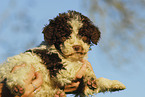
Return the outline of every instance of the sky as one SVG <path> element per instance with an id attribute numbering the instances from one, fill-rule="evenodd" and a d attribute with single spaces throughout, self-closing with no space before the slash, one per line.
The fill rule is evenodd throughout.
<path id="1" fill-rule="evenodd" d="M 81 0 L 28 0 L 2 0 L 0 4 L 0 63 L 1 63 L 6 60 L 7 57 L 13 56 L 20 53 L 25 51 L 25 50 L 36 46 L 40 44 L 43 39 L 42 30 L 45 25 L 49 23 L 48 19 L 52 19 L 58 15 L 58 13 L 67 12 L 67 10 L 74 10 L 78 11 L 87 16 L 89 16 L 87 12 L 83 9 Z M 97 78 L 102 77 L 107 78 L 113 80 L 118 80 L 122 82 L 126 87 L 127 89 L 122 91 L 110 93 L 109 92 L 96 94 L 95 96 L 98 97 L 144 97 L 145 86 L 144 81 L 145 83 L 145 76 L 144 63 L 141 61 L 145 59 L 145 55 L 137 52 L 134 52 L 134 56 L 131 56 L 135 58 L 135 59 L 132 63 L 136 67 L 132 67 L 131 63 L 121 69 L 117 68 L 112 65 L 111 66 L 111 61 L 101 49 L 100 45 L 104 45 L 102 44 L 98 44 L 97 46 L 93 46 L 91 51 L 89 51 L 89 56 L 88 60 L 92 65 Z M 68 95 L 67 97 L 73 97 L 72 95 Z M 30 41 L 32 42 L 30 45 Z M 103 40 L 102 38 L 100 41 Z M 19 25 L 17 26 L 14 25 Z"/>

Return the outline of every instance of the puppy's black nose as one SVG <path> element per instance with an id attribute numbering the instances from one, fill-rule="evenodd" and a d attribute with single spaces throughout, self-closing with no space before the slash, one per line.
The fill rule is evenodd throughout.
<path id="1" fill-rule="evenodd" d="M 75 51 L 82 51 L 83 50 L 82 46 L 78 45 L 74 45 L 73 48 Z"/>

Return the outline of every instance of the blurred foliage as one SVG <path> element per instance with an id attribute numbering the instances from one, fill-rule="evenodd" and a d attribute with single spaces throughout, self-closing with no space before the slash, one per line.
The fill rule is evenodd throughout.
<path id="1" fill-rule="evenodd" d="M 145 47 L 144 43 L 143 43 L 145 40 L 145 30 L 144 32 L 145 24 L 145 0 L 82 0 L 83 3 L 82 4 L 83 9 L 86 10 L 89 14 L 92 20 L 98 25 L 102 32 L 102 37 L 100 45 L 102 50 L 107 54 L 108 57 L 112 59 L 116 66 L 121 66 L 122 64 L 130 62 L 131 57 L 133 57 L 133 53 L 141 52 L 139 51 L 144 51 Z"/>

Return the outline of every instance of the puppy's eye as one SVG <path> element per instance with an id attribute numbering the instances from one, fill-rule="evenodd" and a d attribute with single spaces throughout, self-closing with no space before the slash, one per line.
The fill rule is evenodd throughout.
<path id="1" fill-rule="evenodd" d="M 83 41 L 89 44 L 90 44 L 90 39 L 88 37 L 84 36 L 82 37 L 81 37 Z"/>
<path id="2" fill-rule="evenodd" d="M 62 41 L 65 41 L 66 39 L 66 37 L 62 37 Z"/>
<path id="3" fill-rule="evenodd" d="M 82 39 L 83 41 L 87 42 L 88 38 L 85 36 L 83 36 Z"/>

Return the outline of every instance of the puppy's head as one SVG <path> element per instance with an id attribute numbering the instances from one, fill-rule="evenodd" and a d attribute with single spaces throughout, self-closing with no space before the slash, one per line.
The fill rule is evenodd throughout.
<path id="1" fill-rule="evenodd" d="M 44 32 L 44 38 L 47 43 L 51 46 L 52 45 L 54 45 L 56 48 L 64 57 L 69 58 L 80 60 L 81 59 L 86 55 L 89 50 L 91 44 L 96 44 L 96 46 L 100 37 L 100 32 L 98 28 L 94 26 L 94 25 L 90 20 L 90 19 L 78 12 L 74 11 L 68 11 L 68 13 L 63 13 L 58 16 L 52 20 L 50 20 L 50 23 L 44 27 L 43 34 Z"/>

